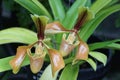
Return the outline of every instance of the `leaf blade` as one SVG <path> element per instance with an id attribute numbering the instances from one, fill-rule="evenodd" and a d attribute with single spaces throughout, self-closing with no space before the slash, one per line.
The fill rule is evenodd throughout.
<path id="1" fill-rule="evenodd" d="M 40 79 L 38 80 L 56 80 L 57 76 L 58 73 L 57 72 L 53 78 L 52 74 L 51 65 L 48 65 L 48 66 L 43 73 Z"/>
<path id="2" fill-rule="evenodd" d="M 5 72 L 3 71 L 11 70 L 11 68 L 9 64 L 9 61 L 15 57 L 13 56 L 9 56 L 11 57 L 8 57 L 0 59 L 0 72 Z M 27 55 L 26 57 L 23 63 L 22 62 L 22 67 L 28 65 L 29 63 L 29 59 Z"/>
<path id="3" fill-rule="evenodd" d="M 96 63 L 90 58 L 89 57 L 86 61 L 89 63 L 94 70 L 95 72 L 97 68 L 97 67 Z"/>
<path id="4" fill-rule="evenodd" d="M 68 64 L 64 69 L 61 75 L 59 80 L 76 80 L 77 78 L 77 77 L 79 70 L 79 65 L 76 65 Z"/>
<path id="5" fill-rule="evenodd" d="M 37 42 L 37 37 L 36 33 L 33 32 L 29 30 L 23 28 L 19 28 L 15 27 L 17 28 L 11 28 L 3 30 L 0 31 L 0 37 L 1 35 L 0 40 L 0 44 L 11 43 L 16 43 L 14 42 L 23 43 L 30 44 L 35 42 L 36 40 Z M 29 35 L 28 36 L 28 34 L 29 34 Z"/>
<path id="6" fill-rule="evenodd" d="M 48 0 L 53 13 L 54 17 L 55 20 L 59 20 L 62 21 L 64 19 L 65 15 L 65 11 L 63 6 L 61 0 Z"/>
<path id="7" fill-rule="evenodd" d="M 115 12 L 119 11 L 120 10 L 119 6 L 120 8 L 120 4 L 116 4 L 116 5 L 110 7 L 106 9 L 104 9 L 104 10 L 99 12 L 94 19 L 85 25 L 84 24 L 83 29 L 82 27 L 79 33 L 81 37 L 84 41 L 88 41 L 87 40 L 94 31 L 103 20 L 108 16 Z M 86 35 L 86 33 L 87 33 L 87 34 Z"/>
<path id="8" fill-rule="evenodd" d="M 120 40 L 118 39 L 114 40 L 101 42 L 98 42 L 90 44 L 89 45 L 90 50 L 100 49 L 101 48 L 105 48 L 106 46 L 110 46 L 111 44 L 116 42 L 120 42 Z M 111 47 L 112 47 L 112 46 L 111 45 Z M 116 45 L 116 47 L 117 47 L 117 46 Z"/>
<path id="9" fill-rule="evenodd" d="M 106 65 L 107 61 L 107 56 L 102 53 L 98 52 L 90 52 L 89 55 L 93 57 L 99 61 L 99 62 L 103 63 L 104 67 Z"/>

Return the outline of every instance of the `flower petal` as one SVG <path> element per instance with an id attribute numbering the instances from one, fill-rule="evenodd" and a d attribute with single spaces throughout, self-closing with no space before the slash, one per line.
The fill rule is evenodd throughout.
<path id="1" fill-rule="evenodd" d="M 63 67 L 64 69 L 65 64 L 62 56 L 60 52 L 54 49 L 48 49 L 50 59 L 52 67 L 52 75 L 54 76 L 56 72 L 62 69 Z"/>
<path id="2" fill-rule="evenodd" d="M 74 61 L 73 59 L 73 64 L 77 62 L 75 61 L 82 60 L 87 60 L 88 58 L 89 49 L 87 44 L 81 40 L 79 46 L 78 44 L 78 48 Z"/>
<path id="3" fill-rule="evenodd" d="M 63 57 L 68 56 L 73 49 L 79 44 L 79 41 L 76 41 L 73 45 L 73 43 L 75 40 L 76 36 L 72 34 L 69 34 L 68 38 L 66 40 L 66 34 L 63 34 L 62 42 L 60 46 L 60 52 L 61 52 Z"/>
<path id="4" fill-rule="evenodd" d="M 28 47 L 29 46 L 20 46 L 17 48 L 17 52 L 16 55 L 10 62 L 10 66 L 12 67 L 14 75 L 15 74 L 20 70 L 21 65 L 24 60 L 26 55 L 26 51 Z"/>
<path id="5" fill-rule="evenodd" d="M 32 47 L 27 49 L 27 53 L 30 59 L 30 67 L 32 72 L 34 73 L 38 73 L 41 69 L 43 65 L 44 61 L 45 53 L 46 55 L 45 51 L 42 50 L 44 49 L 41 45 L 37 45 L 39 46 L 36 46 L 35 54 L 32 55 L 31 50 Z"/>
<path id="6" fill-rule="evenodd" d="M 55 22 L 47 24 L 46 26 L 45 33 L 47 34 L 51 34 L 62 33 L 67 31 L 69 30 L 66 30 L 60 22 L 56 21 Z"/>
<path id="7" fill-rule="evenodd" d="M 79 31 L 82 26 L 83 25 L 87 22 L 94 18 L 94 15 L 92 11 L 87 7 L 80 7 L 79 9 L 79 13 L 77 21 L 74 27 L 75 30 Z"/>
<path id="8" fill-rule="evenodd" d="M 37 28 L 38 39 L 42 39 L 43 41 L 44 37 L 44 34 L 46 25 L 49 19 L 49 18 L 45 16 L 31 15 L 32 18 Z"/>

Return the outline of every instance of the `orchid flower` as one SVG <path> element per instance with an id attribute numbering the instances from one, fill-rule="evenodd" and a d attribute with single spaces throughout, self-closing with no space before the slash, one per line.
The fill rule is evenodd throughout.
<path id="1" fill-rule="evenodd" d="M 13 58 L 10 62 L 10 64 L 13 70 L 13 74 L 14 73 L 16 74 L 20 69 L 21 65 L 23 62 L 27 54 L 29 56 L 30 62 L 30 67 L 32 72 L 34 73 L 38 73 L 41 69 L 43 65 L 45 56 L 47 52 L 45 49 L 46 48 L 47 48 L 50 59 L 51 65 L 52 65 L 52 69 L 53 77 L 55 73 L 63 68 L 64 68 L 65 65 L 64 62 L 63 58 L 60 52 L 54 49 L 50 49 L 44 42 L 45 36 L 46 38 L 45 34 L 50 32 L 51 30 L 56 32 L 53 33 L 61 33 L 63 30 L 63 32 L 66 31 L 65 28 L 63 28 L 59 22 L 55 22 L 47 24 L 48 20 L 49 19 L 45 16 L 31 15 L 32 18 L 36 26 L 37 30 L 37 35 L 38 41 L 37 41 L 34 43 L 30 45 L 26 46 L 19 46 L 17 50 L 17 52 L 15 58 Z M 34 55 L 31 51 L 31 50 L 34 46 L 35 48 L 35 50 Z M 46 28 L 46 32 L 45 30 Z"/>

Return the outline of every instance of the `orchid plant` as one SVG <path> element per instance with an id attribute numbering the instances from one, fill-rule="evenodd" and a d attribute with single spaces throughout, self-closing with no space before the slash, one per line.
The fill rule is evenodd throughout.
<path id="1" fill-rule="evenodd" d="M 59 76 L 59 80 L 76 80 L 79 70 L 79 66 L 80 66 L 86 62 L 88 62 L 95 71 L 97 69 L 97 65 L 93 59 L 91 57 L 95 58 L 97 60 L 102 63 L 105 67 L 107 60 L 107 56 L 104 54 L 100 52 L 95 51 L 96 49 L 105 48 L 120 49 L 120 44 L 119 44 L 115 42 L 120 42 L 120 39 L 102 42 L 97 42 L 89 44 L 87 44 L 87 41 L 94 31 L 98 26 L 105 18 L 111 14 L 120 10 L 120 4 L 116 4 L 117 0 L 97 0 L 93 3 L 91 3 L 91 0 L 76 0 L 73 5 L 65 10 L 66 5 L 64 5 L 62 0 L 48 0 L 50 6 L 52 11 L 51 15 L 46 8 L 42 5 L 40 1 L 36 0 L 16 0 L 14 1 L 18 3 L 21 5 L 32 13 L 31 16 L 32 19 L 35 24 L 37 31 L 37 33 L 27 29 L 15 27 L 16 28 L 11 28 L 3 30 L 0 31 L 0 44 L 11 43 L 23 43 L 26 45 L 22 46 L 18 46 L 15 56 L 12 56 L 0 59 L 0 72 L 6 71 L 12 69 L 14 74 L 18 73 L 21 67 L 30 64 L 30 68 L 33 73 L 38 73 L 41 69 L 45 62 L 50 62 L 50 64 L 46 68 L 43 73 L 40 79 L 41 80 L 56 80 L 57 76 L 60 71 L 62 71 Z M 35 48 L 34 52 L 30 49 Z M 10 65 L 5 65 L 8 64 Z"/>

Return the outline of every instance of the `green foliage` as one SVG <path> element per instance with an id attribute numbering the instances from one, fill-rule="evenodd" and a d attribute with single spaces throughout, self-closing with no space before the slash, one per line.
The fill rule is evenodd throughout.
<path id="1" fill-rule="evenodd" d="M 76 80 L 79 70 L 79 65 L 74 65 L 68 64 L 64 69 L 61 76 L 60 75 L 60 80 Z"/>
<path id="2" fill-rule="evenodd" d="M 99 52 L 90 52 L 89 55 L 93 57 L 102 63 L 103 63 L 104 67 L 106 64 L 107 60 L 107 56 Z"/>
<path id="3" fill-rule="evenodd" d="M 65 7 L 61 0 L 50 0 L 48 1 L 51 9 L 52 11 L 52 14 L 50 14 L 51 12 L 49 12 L 41 2 L 37 0 L 15 0 L 15 1 L 32 13 L 38 16 L 46 16 L 47 20 L 49 17 L 50 21 L 49 22 L 59 21 L 61 23 L 58 23 L 54 28 L 53 25 L 51 29 L 52 29 L 55 31 L 59 30 L 64 32 L 65 30 L 69 32 L 67 39 L 65 36 L 65 40 L 61 37 L 61 34 L 56 34 L 60 36 L 52 35 L 52 38 L 49 35 L 45 36 L 45 37 L 45 41 L 47 36 L 48 38 L 49 36 L 52 41 L 54 40 L 53 37 L 59 42 L 62 40 L 66 43 L 63 44 L 68 44 L 69 42 L 69 46 L 75 47 L 77 46 L 73 44 L 78 38 L 78 43 L 80 40 L 80 45 L 83 40 L 87 42 L 89 38 L 94 32 L 94 31 L 104 19 L 113 13 L 119 11 L 120 9 L 120 4 L 113 4 L 117 2 L 117 0 L 113 2 L 112 0 L 96 0 L 92 5 L 91 1 L 83 0 L 76 0 L 72 6 L 66 11 L 65 11 L 64 7 Z M 40 27 L 36 29 L 40 31 L 37 33 L 37 34 L 33 32 L 29 30 L 21 28 L 13 28 L 2 30 L 0 32 L 0 44 L 13 43 L 19 43 L 32 44 L 32 48 L 37 42 L 40 43 L 41 41 L 41 44 L 45 45 L 46 48 L 49 49 L 49 48 L 48 44 L 44 43 L 44 40 L 39 40 L 37 39 L 37 35 L 38 34 L 43 37 L 45 35 L 40 34 L 38 33 L 40 32 L 42 32 L 44 34 L 43 28 L 40 26 L 44 26 L 39 20 L 35 22 L 35 19 L 32 15 L 33 20 L 37 26 L 38 27 Z M 66 58 L 60 57 L 59 52 L 60 51 L 54 50 L 53 51 L 52 55 L 53 55 L 57 56 L 61 58 L 61 60 L 64 59 L 65 63 L 65 67 L 62 72 L 60 76 L 60 80 L 76 80 L 79 70 L 79 66 L 80 66 L 87 61 L 96 72 L 97 66 L 94 60 L 90 58 L 89 58 L 85 60 L 78 60 L 76 64 L 72 65 L 72 62 L 76 56 L 75 57 L 76 52 L 75 50 L 71 53 L 74 53 L 74 55 L 70 55 Z M 120 40 L 118 39 L 116 40 L 107 41 L 103 42 L 100 42 L 89 44 L 89 48 L 90 50 L 89 55 L 94 58 L 100 62 L 105 66 L 107 61 L 107 57 L 103 53 L 97 52 L 94 51 L 94 50 L 102 48 L 120 49 L 120 44 L 116 43 L 119 42 L 120 42 Z M 58 69 L 58 71 L 54 77 L 51 75 L 53 74 L 52 72 L 54 66 L 49 65 L 45 70 L 40 80 L 56 80 L 57 75 L 59 71 Z M 4 71 L 9 70 L 11 69 L 10 65 L 8 65 L 10 60 L 15 56 L 11 56 L 6 58 L 0 59 L 0 72 Z M 77 31 L 76 29 L 77 39 L 73 37 L 72 31 L 74 32 L 76 28 L 79 28 L 79 33 L 77 35 Z M 30 63 L 27 56 L 22 66 L 28 65 Z M 73 26 L 77 23 L 81 24 L 83 25 L 77 25 L 77 27 Z M 41 52 L 38 49 L 37 53 Z M 63 29 L 63 25 L 65 28 L 67 29 Z M 36 47 L 40 47 L 41 49 L 41 45 Z M 40 18 L 40 20 L 42 19 L 43 20 L 44 18 Z M 54 63 L 54 58 L 53 61 L 52 63 Z M 38 22 L 40 22 L 39 24 L 38 26 Z M 56 47 L 56 43 L 54 46 Z M 42 52 L 46 51 L 48 50 L 45 50 Z M 31 46 L 27 46 L 30 47 L 31 49 Z M 45 59 L 48 60 L 49 58 Z M 35 55 L 38 56 L 38 55 L 39 54 Z M 72 39 L 71 37 L 72 35 Z"/>

